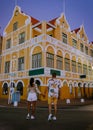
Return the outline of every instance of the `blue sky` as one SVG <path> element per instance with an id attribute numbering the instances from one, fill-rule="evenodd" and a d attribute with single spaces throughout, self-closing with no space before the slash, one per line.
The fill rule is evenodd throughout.
<path id="1" fill-rule="evenodd" d="M 10 19 L 12 15 L 14 8 L 16 4 L 21 7 L 21 10 L 27 14 L 34 17 L 35 18 L 41 21 L 45 20 L 48 21 L 57 17 L 59 17 L 64 11 L 67 20 L 70 26 L 71 30 L 72 30 L 79 27 L 83 24 L 85 29 L 85 31 L 88 37 L 89 41 L 93 41 L 93 0 L 0 0 L 0 27 L 1 25 L 0 33 L 3 34 L 3 31 Z"/>

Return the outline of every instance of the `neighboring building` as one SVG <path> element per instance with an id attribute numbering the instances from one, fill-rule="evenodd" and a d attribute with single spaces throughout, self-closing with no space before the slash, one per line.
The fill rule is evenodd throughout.
<path id="1" fill-rule="evenodd" d="M 12 82 L 14 87 L 19 91 L 21 95 L 21 99 L 25 99 L 26 97 L 27 88 L 29 81 L 29 77 L 34 77 L 41 91 L 45 91 L 44 90 L 47 85 L 48 81 L 51 77 L 51 73 L 55 71 L 57 74 L 57 78 L 59 78 L 61 82 L 62 85 L 60 99 L 75 98 L 92 97 L 93 89 L 93 72 L 92 68 L 93 62 L 93 47 L 92 43 L 89 43 L 88 38 L 85 32 L 84 26 L 83 25 L 79 28 L 72 31 L 71 30 L 69 25 L 66 19 L 64 14 L 61 14 L 61 16 L 48 22 L 44 21 L 42 22 L 32 17 L 27 15 L 21 11 L 20 7 L 16 6 L 14 10 L 13 15 L 11 19 L 7 25 L 4 31 L 3 39 L 2 52 L 2 60 L 0 80 L 0 94 L 2 98 L 7 98 L 8 96 L 10 83 Z M 42 100 L 44 100 L 42 96 L 38 97 Z"/>

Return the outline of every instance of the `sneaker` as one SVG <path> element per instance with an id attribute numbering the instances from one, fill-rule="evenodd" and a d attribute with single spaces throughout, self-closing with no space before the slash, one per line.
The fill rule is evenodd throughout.
<path id="1" fill-rule="evenodd" d="M 35 119 L 35 118 L 32 114 L 31 117 L 32 120 Z"/>
<path id="2" fill-rule="evenodd" d="M 49 114 L 48 119 L 48 121 L 52 120 L 52 114 Z"/>
<path id="3" fill-rule="evenodd" d="M 56 116 L 52 116 L 54 117 L 51 119 L 56 120 Z"/>
<path id="4" fill-rule="evenodd" d="M 28 113 L 26 117 L 27 120 L 30 119 L 30 115 Z"/>

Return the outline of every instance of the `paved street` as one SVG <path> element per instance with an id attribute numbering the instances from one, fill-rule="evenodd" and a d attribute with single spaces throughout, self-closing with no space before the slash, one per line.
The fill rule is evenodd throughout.
<path id="1" fill-rule="evenodd" d="M 48 109 L 46 108 L 41 108 L 37 107 L 36 115 L 36 119 L 34 120 L 26 120 L 26 116 L 27 112 L 26 108 L 10 107 L 0 107 L 0 130 L 33 130 L 93 130 L 93 105 L 88 105 L 86 106 L 77 106 L 73 108 L 73 107 L 69 109 L 70 108 L 63 108 L 58 109 L 57 120 L 58 121 L 54 121 L 48 122 L 47 119 L 48 113 Z"/>

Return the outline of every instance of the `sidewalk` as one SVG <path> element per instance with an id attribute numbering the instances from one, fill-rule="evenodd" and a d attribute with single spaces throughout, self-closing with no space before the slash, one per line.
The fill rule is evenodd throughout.
<path id="1" fill-rule="evenodd" d="M 67 100 L 58 100 L 58 108 L 70 108 L 79 106 L 83 106 L 93 104 L 93 99 L 84 99 L 84 103 L 83 101 L 82 103 L 80 99 L 71 99 L 69 103 L 69 99 L 67 103 Z M 0 99 L 0 108 L 1 106 L 4 107 L 14 107 L 14 104 L 8 104 L 8 100 L 6 99 Z M 38 100 L 37 103 L 37 107 L 43 108 L 41 107 L 46 108 L 48 107 L 47 101 L 42 101 Z M 18 103 L 17 107 L 21 107 L 26 108 L 27 106 L 27 101 L 26 100 L 22 100 Z"/>

